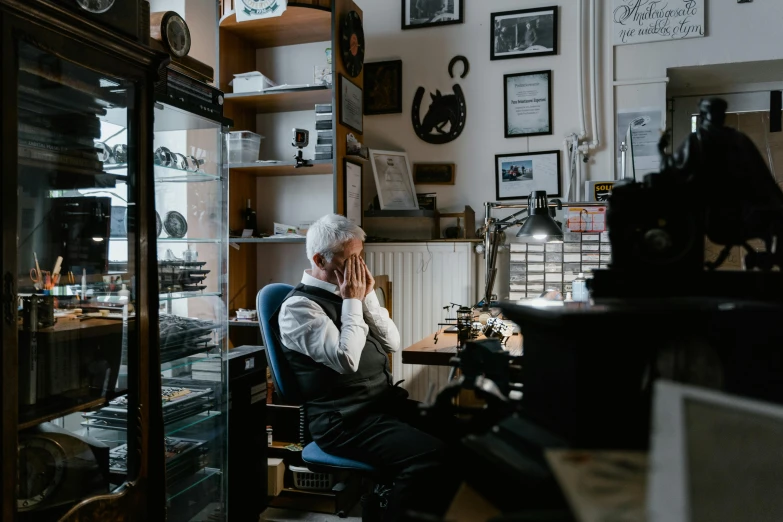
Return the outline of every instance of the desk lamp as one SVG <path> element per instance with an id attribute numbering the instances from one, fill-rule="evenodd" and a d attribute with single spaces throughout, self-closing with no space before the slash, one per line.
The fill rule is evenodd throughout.
<path id="1" fill-rule="evenodd" d="M 491 302 L 491 294 L 497 272 L 496 263 L 499 244 L 504 237 L 503 230 L 513 226 L 523 225 L 515 237 L 534 242 L 555 242 L 563 240 L 563 234 L 560 226 L 553 218 L 554 208 L 562 209 L 562 203 L 558 200 L 550 204 L 547 198 L 546 191 L 535 191 L 530 194 L 527 204 L 504 205 L 495 203 L 485 203 L 485 223 L 483 229 L 486 273 L 484 299 L 476 306 L 488 312 Z M 501 220 L 493 219 L 490 212 L 494 208 L 500 209 L 509 208 L 520 208 L 521 210 Z M 529 215 L 523 218 L 518 217 L 525 212 Z"/>

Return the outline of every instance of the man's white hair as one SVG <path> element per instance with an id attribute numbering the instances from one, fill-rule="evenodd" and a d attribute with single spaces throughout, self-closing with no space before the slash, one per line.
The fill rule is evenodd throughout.
<path id="1" fill-rule="evenodd" d="M 308 258 L 315 269 L 315 264 L 313 257 L 317 254 L 321 254 L 330 263 L 335 254 L 343 251 L 346 242 L 354 239 L 365 240 L 366 234 L 362 229 L 344 216 L 335 214 L 327 214 L 316 221 L 309 227 L 306 237 L 306 249 Z"/>

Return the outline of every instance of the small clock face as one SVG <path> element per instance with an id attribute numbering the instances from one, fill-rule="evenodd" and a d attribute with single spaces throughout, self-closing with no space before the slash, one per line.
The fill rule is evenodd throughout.
<path id="1" fill-rule="evenodd" d="M 191 36 L 186 23 L 179 15 L 170 17 L 166 23 L 166 37 L 171 53 L 178 57 L 182 57 L 187 55 L 191 46 Z"/>
<path id="2" fill-rule="evenodd" d="M 59 444 L 51 439 L 40 437 L 30 437 L 20 441 L 18 452 L 19 466 L 19 473 L 17 509 L 21 511 L 32 509 L 45 500 L 57 487 L 62 482 L 65 469 L 65 452 Z"/>
<path id="3" fill-rule="evenodd" d="M 114 4 L 116 0 L 75 0 L 81 8 L 92 13 L 103 13 L 109 10 Z"/>
<path id="4" fill-rule="evenodd" d="M 351 77 L 355 77 L 359 75 L 362 69 L 365 51 L 365 43 L 362 23 L 361 19 L 356 11 L 352 11 L 344 16 L 341 24 L 340 45 L 340 51 L 344 65 L 348 73 Z"/>

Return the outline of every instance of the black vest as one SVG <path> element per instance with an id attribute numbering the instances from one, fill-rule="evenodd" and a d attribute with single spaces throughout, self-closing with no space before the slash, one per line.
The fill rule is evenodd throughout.
<path id="1" fill-rule="evenodd" d="M 355 373 L 342 374 L 320 363 L 315 362 L 311 357 L 286 348 L 281 341 L 282 350 L 296 379 L 309 418 L 328 412 L 338 412 L 344 419 L 362 413 L 377 399 L 385 393 L 392 384 L 387 355 L 379 343 L 369 331 L 361 356 L 358 369 Z M 342 298 L 325 290 L 300 283 L 285 299 L 295 296 L 306 297 L 319 305 L 338 328 L 341 329 Z M 278 314 L 272 319 L 277 327 Z"/>

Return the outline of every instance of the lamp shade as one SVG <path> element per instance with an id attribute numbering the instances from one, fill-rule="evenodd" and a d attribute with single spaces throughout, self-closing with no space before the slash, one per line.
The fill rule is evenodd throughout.
<path id="1" fill-rule="evenodd" d="M 530 194 L 528 212 L 529 216 L 516 235 L 519 238 L 525 238 L 543 241 L 563 241 L 563 234 L 561 229 L 551 216 L 546 191 L 536 191 Z"/>

